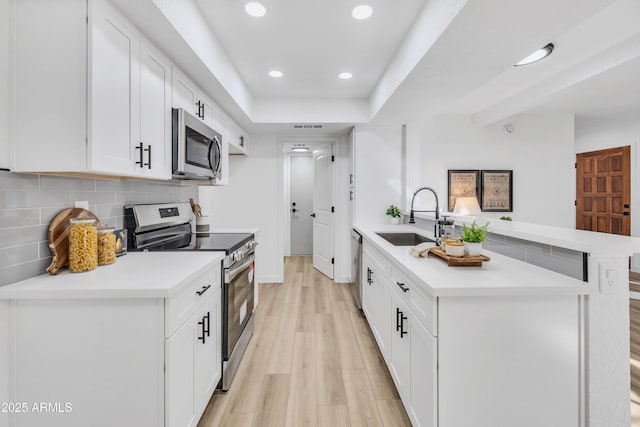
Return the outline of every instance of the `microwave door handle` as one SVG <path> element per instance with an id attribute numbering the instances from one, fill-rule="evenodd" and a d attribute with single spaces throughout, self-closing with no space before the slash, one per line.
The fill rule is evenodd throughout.
<path id="1" fill-rule="evenodd" d="M 231 269 L 225 274 L 226 278 L 226 282 L 230 282 L 233 280 L 246 269 L 249 265 L 253 263 L 255 259 L 255 255 L 253 254 L 249 256 L 247 260 L 240 265 Z"/>
<path id="2" fill-rule="evenodd" d="M 208 157 L 209 165 L 209 169 L 213 171 L 213 163 L 212 159 L 213 153 L 213 148 L 214 140 L 210 140 L 209 147 Z"/>

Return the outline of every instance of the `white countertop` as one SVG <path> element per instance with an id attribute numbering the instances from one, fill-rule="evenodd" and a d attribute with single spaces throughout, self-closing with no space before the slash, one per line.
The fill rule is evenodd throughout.
<path id="1" fill-rule="evenodd" d="M 475 220 L 480 226 L 489 222 L 489 231 L 497 234 L 559 247 L 587 253 L 594 255 L 621 256 L 630 256 L 640 252 L 640 238 L 631 236 L 621 236 L 617 234 L 597 233 L 593 231 L 577 230 L 572 228 L 556 227 L 548 225 L 532 224 L 526 222 L 506 221 L 481 215 L 477 217 L 467 216 L 457 216 L 447 213 L 446 215 L 454 219 L 456 226 L 469 225 Z M 434 215 L 415 213 L 415 217 L 433 220 Z"/>
<path id="2" fill-rule="evenodd" d="M 425 289 L 433 296 L 469 296 L 508 295 L 577 295 L 590 293 L 590 285 L 579 280 L 501 255 L 483 249 L 482 253 L 490 257 L 490 261 L 484 263 L 482 267 L 449 267 L 446 262 L 436 257 L 420 258 L 411 257 L 408 246 L 395 246 L 375 234 L 377 232 L 413 232 L 429 237 L 430 233 L 421 228 L 408 225 L 388 225 L 366 226 L 354 225 L 354 228 L 362 234 L 364 238 L 402 267 L 403 272 L 423 284 Z"/>
<path id="3" fill-rule="evenodd" d="M 190 277 L 198 274 L 216 262 L 221 262 L 225 252 L 190 252 L 134 252 L 118 258 L 115 264 L 100 267 L 89 272 L 72 273 L 65 269 L 55 276 L 46 274 L 0 288 L 0 299 L 60 299 L 103 298 L 164 298 L 175 294 L 188 284 Z"/>
<path id="4" fill-rule="evenodd" d="M 490 231 L 494 233 L 520 239 L 527 240 L 597 255 L 620 256 L 630 256 L 636 253 L 640 253 L 640 238 L 636 237 L 618 235 L 544 225 L 512 221 L 506 221 L 484 216 L 473 217 L 467 216 L 458 217 L 448 214 L 446 215 L 455 219 L 455 226 L 468 225 L 475 220 L 480 226 L 490 221 Z M 416 213 L 416 217 L 433 220 L 435 216 Z"/>

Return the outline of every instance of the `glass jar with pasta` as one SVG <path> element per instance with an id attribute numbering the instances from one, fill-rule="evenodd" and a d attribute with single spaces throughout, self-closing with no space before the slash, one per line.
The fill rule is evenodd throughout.
<path id="1" fill-rule="evenodd" d="M 116 260 L 116 237 L 114 233 L 115 229 L 106 225 L 98 228 L 97 231 L 98 255 L 98 266 L 113 264 Z"/>
<path id="2" fill-rule="evenodd" d="M 97 231 L 96 226 L 96 219 L 79 219 L 75 218 L 70 220 L 69 237 L 69 268 L 71 272 L 81 272 L 93 270 L 97 267 L 98 261 Z"/>

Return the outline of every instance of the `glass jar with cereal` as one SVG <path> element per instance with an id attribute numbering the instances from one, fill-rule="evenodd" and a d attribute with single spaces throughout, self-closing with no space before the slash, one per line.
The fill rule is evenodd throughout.
<path id="1" fill-rule="evenodd" d="M 115 229 L 106 225 L 98 228 L 97 231 L 98 257 L 98 266 L 113 264 L 116 260 L 116 237 L 114 233 Z"/>
<path id="2" fill-rule="evenodd" d="M 98 259 L 97 238 L 96 219 L 79 219 L 75 218 L 70 220 L 69 237 L 69 268 L 71 272 L 80 272 L 94 270 L 97 266 Z"/>

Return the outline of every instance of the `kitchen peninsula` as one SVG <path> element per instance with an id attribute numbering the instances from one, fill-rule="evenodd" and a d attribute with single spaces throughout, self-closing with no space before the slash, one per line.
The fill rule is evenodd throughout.
<path id="1" fill-rule="evenodd" d="M 548 227 L 512 223 L 493 231 L 495 235 L 504 229 L 515 239 L 528 238 L 529 246 L 550 244 L 563 245 L 563 249 L 594 251 L 586 256 L 589 281 L 584 281 L 487 250 L 482 251 L 492 259 L 481 267 L 450 267 L 437 257 L 414 258 L 406 246 L 394 246 L 376 232 L 410 232 L 429 236 L 431 227 L 376 225 L 355 225 L 364 238 L 363 272 L 363 309 L 411 419 L 415 425 L 436 425 L 442 427 L 513 425 L 526 426 L 555 425 L 582 426 L 586 416 L 585 409 L 606 398 L 615 404 L 612 395 L 628 393 L 623 368 L 629 364 L 625 357 L 603 361 L 597 357 L 615 344 L 605 331 L 614 322 L 624 328 L 625 280 L 627 256 L 639 249 L 637 239 L 586 233 L 556 232 Z M 617 278 L 611 289 L 601 289 L 599 272 L 603 267 L 606 275 Z M 611 312 L 614 304 L 620 304 L 621 311 Z M 593 421 L 598 415 L 598 408 L 590 416 Z M 617 370 L 621 376 L 610 375 Z M 585 233 L 579 240 L 573 237 Z"/>

